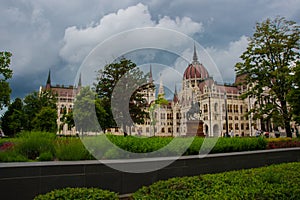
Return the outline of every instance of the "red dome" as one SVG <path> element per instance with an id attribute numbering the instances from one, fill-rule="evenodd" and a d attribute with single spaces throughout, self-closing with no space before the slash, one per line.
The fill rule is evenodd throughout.
<path id="1" fill-rule="evenodd" d="M 184 74 L 183 78 L 186 79 L 196 79 L 194 78 L 201 79 L 205 79 L 209 77 L 208 72 L 203 65 L 199 63 L 194 63 L 196 64 L 190 64 L 185 71 Z"/>

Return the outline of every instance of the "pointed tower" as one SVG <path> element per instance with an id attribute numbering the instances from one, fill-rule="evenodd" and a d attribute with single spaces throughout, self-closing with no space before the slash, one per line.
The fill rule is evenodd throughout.
<path id="1" fill-rule="evenodd" d="M 46 81 L 46 90 L 49 90 L 51 87 L 51 72 L 49 68 L 47 83 Z"/>
<path id="2" fill-rule="evenodd" d="M 150 66 L 149 78 L 148 82 L 151 83 L 153 83 L 152 68 L 151 63 Z"/>
<path id="3" fill-rule="evenodd" d="M 164 98 L 164 92 L 165 94 L 164 89 L 164 88 L 162 80 L 162 77 L 160 73 L 160 84 L 158 94 L 158 96 L 160 96 Z"/>
<path id="4" fill-rule="evenodd" d="M 81 73 L 80 74 L 78 82 L 77 91 L 77 95 L 79 93 L 82 86 Z"/>
<path id="5" fill-rule="evenodd" d="M 195 65 L 195 64 L 199 64 L 197 53 L 196 48 L 195 42 L 194 44 L 194 49 L 193 56 L 193 60 L 192 64 Z"/>
<path id="6" fill-rule="evenodd" d="M 178 97 L 176 83 L 175 85 L 175 89 L 174 93 L 173 100 L 174 103 L 178 103 L 179 100 Z"/>
<path id="7" fill-rule="evenodd" d="M 81 73 L 80 74 L 78 82 L 78 88 L 82 86 Z"/>

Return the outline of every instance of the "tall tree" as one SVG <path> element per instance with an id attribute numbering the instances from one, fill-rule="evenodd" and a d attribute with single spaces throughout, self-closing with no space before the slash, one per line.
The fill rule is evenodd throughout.
<path id="1" fill-rule="evenodd" d="M 73 116 L 73 111 L 71 111 L 67 112 L 67 108 L 65 106 L 63 109 L 62 115 L 60 119 L 60 120 L 62 123 L 60 127 L 59 126 L 60 131 L 59 129 L 60 132 L 66 123 L 68 127 L 68 131 L 69 130 L 74 127 L 75 127 L 75 124 Z"/>
<path id="2" fill-rule="evenodd" d="M 4 114 L 2 118 L 2 130 L 4 131 L 5 135 L 12 136 L 19 132 L 23 129 L 24 121 L 23 103 L 21 99 L 20 98 L 16 98 L 13 103 L 8 106 L 8 109 Z"/>
<path id="3" fill-rule="evenodd" d="M 148 114 L 145 109 L 147 102 L 144 100 L 142 92 L 144 88 L 149 88 L 149 85 L 147 83 L 147 75 L 146 75 L 136 67 L 136 64 L 129 60 L 122 58 L 117 62 L 106 65 L 103 70 L 98 71 L 98 75 L 97 82 L 94 84 L 97 95 L 106 106 L 105 108 L 108 115 L 107 120 L 107 125 L 110 127 L 114 127 L 117 125 L 116 122 L 121 125 L 124 131 L 126 131 L 126 127 L 129 127 L 133 125 L 133 123 L 144 123 L 144 118 L 148 116 Z"/>
<path id="4" fill-rule="evenodd" d="M 42 108 L 47 107 L 50 109 L 56 110 L 56 104 L 57 100 L 56 95 L 55 95 L 50 91 L 44 91 L 38 92 L 34 91 L 36 92 L 31 93 L 24 98 L 24 112 L 25 120 L 24 129 L 30 131 L 37 128 L 37 126 L 33 120 L 35 119 L 37 114 L 41 113 Z M 56 114 L 56 118 L 51 120 L 56 122 L 57 118 Z M 54 117 L 54 114 L 50 116 Z"/>
<path id="5" fill-rule="evenodd" d="M 245 83 L 248 83 L 250 87 L 248 91 L 243 95 L 244 98 L 251 97 L 256 98 L 258 106 L 251 111 L 259 118 L 272 117 L 273 123 L 282 124 L 286 131 L 288 137 L 292 137 L 290 124 L 291 118 L 291 112 L 287 102 L 287 97 L 292 87 L 291 71 L 292 65 L 294 65 L 299 58 L 299 27 L 294 21 L 289 21 L 282 17 L 278 17 L 274 19 L 268 19 L 260 23 L 256 23 L 256 31 L 250 39 L 247 49 L 241 56 L 244 62 L 236 64 L 235 71 L 236 69 L 237 74 L 246 74 Z"/>
<path id="6" fill-rule="evenodd" d="M 96 132 L 100 131 L 99 128 L 99 122 L 101 127 L 104 130 L 103 126 L 105 126 L 105 120 L 107 116 L 107 115 L 99 100 L 95 98 L 96 94 L 89 88 L 91 87 L 82 87 L 79 94 L 76 97 L 76 99 L 74 103 L 74 107 L 73 114 L 76 127 L 77 130 L 82 133 L 82 132 L 91 131 Z"/>
<path id="7" fill-rule="evenodd" d="M 52 107 L 48 106 L 43 106 L 40 111 L 37 113 L 36 114 L 32 122 L 33 122 L 33 128 L 34 130 L 50 132 L 56 133 L 57 129 L 57 110 Z"/>
<path id="8" fill-rule="evenodd" d="M 291 91 L 288 97 L 288 101 L 290 104 L 292 108 L 293 118 L 296 122 L 296 123 L 300 125 L 300 61 L 298 61 L 293 69 L 292 77 L 293 83 Z"/>
<path id="9" fill-rule="evenodd" d="M 8 106 L 10 102 L 10 99 L 11 89 L 7 80 L 12 77 L 12 70 L 10 69 L 9 68 L 11 61 L 11 59 L 10 59 L 12 55 L 10 52 L 0 52 L 0 93 L 0 111 L 4 106 Z"/>

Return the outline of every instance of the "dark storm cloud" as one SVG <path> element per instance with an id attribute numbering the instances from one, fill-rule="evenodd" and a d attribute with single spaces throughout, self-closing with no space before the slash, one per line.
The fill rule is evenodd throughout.
<path id="1" fill-rule="evenodd" d="M 232 74 L 234 62 L 238 61 L 238 57 L 246 44 L 245 36 L 251 36 L 254 30 L 255 23 L 268 17 L 283 16 L 300 23 L 300 0 L 258 0 L 254 1 L 240 0 L 227 0 L 223 1 L 211 0 L 174 0 L 170 1 L 156 0 L 139 1 L 127 0 L 118 1 L 114 0 L 76 0 L 72 1 L 54 0 L 2 0 L 0 8 L 0 51 L 7 50 L 13 53 L 12 67 L 14 74 L 10 81 L 13 91 L 13 97 L 22 97 L 33 90 L 38 90 L 39 86 L 45 83 L 49 68 L 51 69 L 53 82 L 60 84 L 73 84 L 80 62 L 70 62 L 59 54 L 64 46 L 65 31 L 72 27 L 76 30 L 86 30 L 97 26 L 103 17 L 113 13 L 124 12 L 130 6 L 135 6 L 140 2 L 147 7 L 151 19 L 148 23 L 154 23 L 155 27 L 165 16 L 169 17 L 166 21 L 169 27 L 178 19 L 190 19 L 189 23 L 200 26 L 190 31 L 193 38 L 207 49 L 212 56 L 225 72 L 227 80 L 233 80 Z M 186 29 L 182 24 L 175 27 L 182 31 Z M 130 25 L 130 21 L 122 22 L 132 28 L 134 24 Z"/>

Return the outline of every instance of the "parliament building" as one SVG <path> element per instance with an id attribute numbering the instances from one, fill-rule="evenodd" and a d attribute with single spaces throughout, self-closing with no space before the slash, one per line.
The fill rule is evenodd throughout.
<path id="1" fill-rule="evenodd" d="M 120 127 L 107 129 L 106 131 L 115 134 L 122 134 L 125 132 L 135 135 L 154 136 L 187 136 L 188 113 L 195 102 L 199 105 L 198 117 L 203 123 L 203 135 L 210 137 L 221 137 L 228 133 L 231 136 L 254 136 L 263 126 L 266 131 L 273 131 L 272 123 L 261 124 L 259 120 L 253 120 L 252 115 L 248 115 L 248 111 L 254 108 L 256 100 L 252 98 L 241 99 L 240 96 L 250 87 L 246 84 L 242 84 L 243 80 L 243 75 L 235 77 L 235 82 L 230 85 L 218 84 L 209 74 L 206 68 L 198 59 L 195 46 L 191 63 L 185 69 L 182 79 L 182 87 L 178 92 L 176 87 L 172 99 L 167 100 L 168 103 L 159 105 L 155 104 L 156 98 L 164 98 L 165 93 L 162 79 L 158 88 L 154 87 L 150 87 L 142 92 L 148 105 L 145 109 L 149 112 L 150 118 L 146 118 L 144 124 L 136 124 L 124 131 Z M 50 90 L 57 94 L 58 101 L 57 106 L 58 120 L 57 118 L 58 130 L 58 134 L 68 135 L 72 135 L 76 134 L 76 128 L 70 128 L 67 124 L 63 124 L 60 119 L 64 112 L 72 112 L 76 95 L 80 92 L 81 84 L 81 76 L 77 86 L 51 85 L 50 70 L 45 88 L 41 86 L 40 90 Z M 154 84 L 151 66 L 150 67 L 150 74 L 148 82 Z"/>

